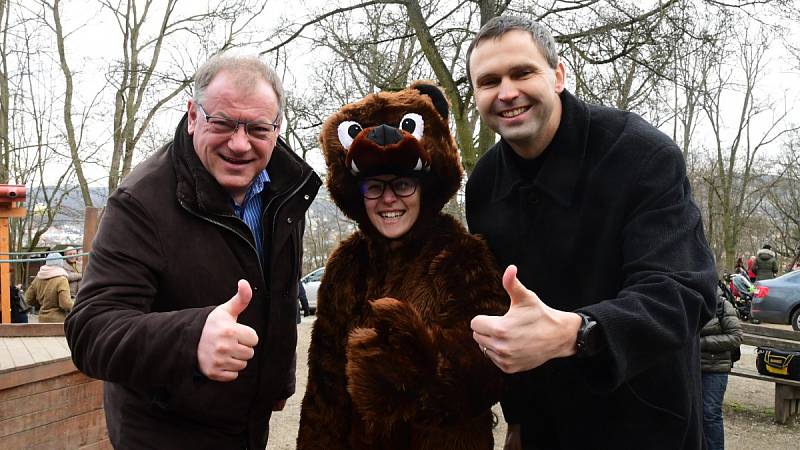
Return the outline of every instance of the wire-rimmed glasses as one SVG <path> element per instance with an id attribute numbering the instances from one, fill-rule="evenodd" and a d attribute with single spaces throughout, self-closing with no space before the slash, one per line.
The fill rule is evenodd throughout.
<path id="1" fill-rule="evenodd" d="M 195 103 L 205 118 L 211 132 L 217 134 L 224 135 L 230 137 L 235 133 L 240 125 L 244 126 L 245 132 L 247 136 L 260 140 L 267 140 L 275 131 L 279 129 L 280 125 L 277 118 L 274 123 L 264 122 L 253 122 L 241 121 L 223 117 L 208 115 L 200 103 Z"/>

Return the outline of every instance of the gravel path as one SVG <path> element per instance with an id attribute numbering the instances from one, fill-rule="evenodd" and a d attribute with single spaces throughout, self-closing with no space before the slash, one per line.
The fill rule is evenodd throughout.
<path id="1" fill-rule="evenodd" d="M 725 399 L 726 450 L 783 450 L 800 449 L 800 421 L 796 417 L 792 424 L 785 426 L 773 423 L 772 416 L 774 397 L 774 385 L 770 383 L 738 377 L 730 377 Z M 301 401 L 305 391 L 307 372 L 306 360 L 310 338 L 310 332 L 313 322 L 313 316 L 304 318 L 298 329 L 298 347 L 297 392 L 288 402 L 284 411 L 273 414 L 270 426 L 271 430 L 267 450 L 294 450 L 298 431 Z M 754 356 L 752 348 L 743 347 L 741 364 L 754 368 Z M 503 420 L 495 431 L 495 449 L 501 450 L 505 427 Z M 495 406 L 495 411 L 502 417 L 499 407 Z"/>

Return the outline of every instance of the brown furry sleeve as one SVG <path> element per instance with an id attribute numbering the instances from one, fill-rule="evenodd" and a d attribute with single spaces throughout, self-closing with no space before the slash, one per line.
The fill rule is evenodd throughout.
<path id="1" fill-rule="evenodd" d="M 352 407 L 346 388 L 345 369 L 345 347 L 349 328 L 348 323 L 353 314 L 357 278 L 351 275 L 356 272 L 359 238 L 356 234 L 346 241 L 330 256 L 318 293 L 317 317 L 312 330 L 308 361 L 309 370 L 305 395 L 302 402 L 297 450 L 349 448 L 348 439 L 351 427 Z"/>
<path id="2" fill-rule="evenodd" d="M 478 314 L 501 315 L 507 312 L 509 304 L 508 296 L 502 286 L 502 281 L 486 244 L 474 236 L 464 235 L 445 249 L 431 264 L 430 272 L 437 294 L 447 300 L 437 321 L 431 324 L 431 331 L 438 353 L 436 375 L 437 382 L 432 386 L 428 394 L 430 402 L 422 408 L 426 413 L 426 420 L 438 420 L 444 423 L 457 422 L 466 417 L 471 417 L 495 404 L 500 399 L 504 386 L 504 374 L 489 359 L 485 357 L 472 337 L 471 320 Z"/>

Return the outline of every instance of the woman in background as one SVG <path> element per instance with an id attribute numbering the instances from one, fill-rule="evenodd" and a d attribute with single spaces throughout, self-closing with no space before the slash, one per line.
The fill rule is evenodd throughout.
<path id="1" fill-rule="evenodd" d="M 34 280 L 26 291 L 26 300 L 28 304 L 39 309 L 39 323 L 55 323 L 64 322 L 66 315 L 73 308 L 73 301 L 70 295 L 70 288 L 66 272 L 62 265 L 61 255 L 51 252 L 47 257 L 45 265 L 40 268 Z"/>

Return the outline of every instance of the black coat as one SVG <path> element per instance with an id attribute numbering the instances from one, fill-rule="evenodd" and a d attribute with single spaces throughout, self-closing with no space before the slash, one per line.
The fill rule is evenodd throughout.
<path id="1" fill-rule="evenodd" d="M 600 323 L 604 351 L 597 357 L 582 360 L 574 358 L 552 360 L 539 368 L 514 376 L 516 387 L 502 404 L 508 421 L 522 424 L 524 441 L 545 448 L 602 448 L 693 449 L 702 447 L 701 407 L 698 332 L 711 316 L 716 282 L 714 263 L 703 232 L 700 212 L 693 202 L 681 152 L 671 140 L 635 114 L 589 105 L 565 91 L 561 97 L 563 109 L 559 130 L 541 157 L 541 168 L 531 182 L 521 175 L 513 150 L 502 140 L 480 159 L 466 186 L 466 211 L 470 231 L 485 236 L 501 267 L 516 263 L 520 280 L 548 305 L 561 310 L 586 312 Z"/>
<path id="2" fill-rule="evenodd" d="M 75 365 L 89 376 L 105 380 L 104 404 L 110 438 L 116 448 L 176 448 L 197 449 L 264 448 L 272 403 L 294 394 L 297 289 L 302 262 L 303 217 L 322 183 L 309 167 L 279 140 L 267 167 L 272 179 L 262 192 L 264 208 L 263 223 L 264 261 L 258 258 L 252 232 L 233 212 L 229 196 L 198 160 L 186 128 L 186 115 L 176 130 L 175 139 L 137 167 L 108 200 L 73 311 L 64 325 Z M 253 299 L 237 320 L 255 330 L 260 338 L 253 357 L 235 381 L 223 383 L 209 380 L 197 371 L 197 347 L 208 313 L 234 296 L 238 279 L 247 279 L 253 288 Z"/>

